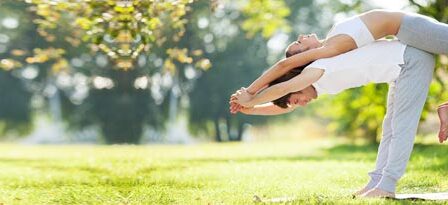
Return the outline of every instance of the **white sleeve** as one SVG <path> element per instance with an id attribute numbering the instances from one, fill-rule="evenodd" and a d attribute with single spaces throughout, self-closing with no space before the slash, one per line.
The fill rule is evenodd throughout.
<path id="1" fill-rule="evenodd" d="M 327 61 L 329 60 L 325 59 L 321 59 L 317 60 L 313 62 L 304 69 L 305 70 L 309 68 L 314 68 L 321 69 L 325 71 L 326 71 L 329 66 L 326 64 L 328 64 Z"/>

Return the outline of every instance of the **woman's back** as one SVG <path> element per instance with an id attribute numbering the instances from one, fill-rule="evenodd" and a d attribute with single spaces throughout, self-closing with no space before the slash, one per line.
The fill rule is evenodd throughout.
<path id="1" fill-rule="evenodd" d="M 357 49 L 340 55 L 315 61 L 306 67 L 305 70 L 311 68 L 324 70 L 323 75 L 315 82 L 313 84 L 319 94 L 327 93 L 330 94 L 336 94 L 346 89 L 365 85 L 371 82 L 376 83 L 381 83 L 390 82 L 394 80 L 399 76 L 401 68 L 399 65 L 403 64 L 404 62 L 403 54 L 406 47 L 405 45 L 396 40 L 392 41 L 380 40 Z"/>
<path id="2" fill-rule="evenodd" d="M 326 37 L 325 46 L 330 49 L 335 51 L 335 55 L 344 53 L 357 48 L 364 46 L 384 37 L 390 35 L 396 35 L 400 27 L 402 16 L 403 18 L 404 13 L 399 11 L 373 10 L 368 12 L 349 18 L 335 24 Z M 330 57 L 329 55 L 324 57 Z"/>
<path id="3" fill-rule="evenodd" d="M 396 35 L 400 27 L 401 21 L 404 14 L 403 12 L 399 11 L 377 10 L 373 10 L 359 15 L 360 18 L 368 28 L 375 40 L 382 38 L 389 35 Z"/>

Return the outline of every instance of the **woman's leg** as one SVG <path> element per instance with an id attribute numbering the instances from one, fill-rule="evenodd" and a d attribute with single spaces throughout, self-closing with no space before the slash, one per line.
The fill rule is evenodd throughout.
<path id="1" fill-rule="evenodd" d="M 396 36 L 403 43 L 425 51 L 436 54 L 448 54 L 448 24 L 442 23 L 432 18 L 418 14 L 412 14 L 407 13 L 403 17 L 399 30 Z"/>
<path id="2" fill-rule="evenodd" d="M 439 22 L 434 19 L 422 15 L 416 14 L 405 14 L 403 17 L 399 32 L 398 32 L 397 36 L 400 41 L 408 45 L 436 54 L 448 54 L 448 24 L 446 24 Z M 444 102 L 439 106 L 437 110 L 440 122 L 440 126 L 438 136 L 440 144 L 448 139 L 448 102 Z"/>
<path id="3" fill-rule="evenodd" d="M 420 117 L 427 95 L 432 77 L 434 66 L 434 57 L 429 53 L 407 46 L 405 53 L 405 63 L 402 67 L 400 75 L 396 82 L 395 87 L 393 112 L 391 124 L 393 133 L 390 141 L 387 161 L 382 171 L 381 181 L 375 187 L 391 193 L 395 193 L 396 183 L 404 173 L 407 164 L 411 153 Z"/>
<path id="4" fill-rule="evenodd" d="M 355 196 L 363 194 L 369 190 L 374 188 L 379 182 L 382 176 L 382 172 L 388 160 L 389 151 L 390 143 L 392 136 L 393 132 L 392 127 L 392 121 L 394 101 L 395 87 L 395 82 L 389 83 L 389 89 L 387 99 L 387 109 L 386 114 L 383 121 L 382 130 L 382 136 L 380 144 L 378 149 L 378 153 L 376 161 L 376 165 L 375 170 L 369 172 L 370 180 L 366 186 L 362 189 L 355 193 L 354 194 Z"/>
<path id="5" fill-rule="evenodd" d="M 392 138 L 392 124 L 393 109 L 394 101 L 395 83 L 393 82 L 389 84 L 389 89 L 387 99 L 387 109 L 386 114 L 383 121 L 382 128 L 382 136 L 378 151 L 375 170 L 369 172 L 370 180 L 367 185 L 363 188 L 352 194 L 355 196 L 359 196 L 374 188 L 379 182 L 382 176 L 382 171 L 386 164 L 388 156 L 391 138 Z"/>

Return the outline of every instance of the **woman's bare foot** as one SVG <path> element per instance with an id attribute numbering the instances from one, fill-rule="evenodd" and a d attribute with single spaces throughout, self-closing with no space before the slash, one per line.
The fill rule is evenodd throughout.
<path id="1" fill-rule="evenodd" d="M 448 104 L 444 103 L 445 104 L 440 105 L 437 110 L 439 118 L 440 124 L 439 132 L 438 134 L 439 142 L 442 143 L 447 140 L 448 136 Z"/>
<path id="2" fill-rule="evenodd" d="M 374 188 L 361 195 L 362 197 L 371 198 L 395 198 L 395 193 L 388 192 L 380 189 L 378 188 Z"/>
<path id="3" fill-rule="evenodd" d="M 353 198 L 360 196 L 370 190 L 368 187 L 365 187 L 357 191 L 352 194 Z"/>

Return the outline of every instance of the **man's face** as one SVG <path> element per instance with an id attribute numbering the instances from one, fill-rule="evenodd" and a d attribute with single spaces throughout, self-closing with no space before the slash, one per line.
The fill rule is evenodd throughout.
<path id="1" fill-rule="evenodd" d="M 291 94 L 291 95 L 288 101 L 288 104 L 292 105 L 296 105 L 305 106 L 312 100 L 317 98 L 317 96 L 316 92 L 312 86 L 308 86 L 308 87 L 302 90 Z"/>
<path id="2" fill-rule="evenodd" d="M 299 53 L 307 50 L 312 48 L 316 48 L 319 47 L 320 43 L 318 38 L 317 38 L 316 34 L 310 34 L 306 35 L 300 35 L 298 36 L 296 41 L 295 41 L 289 45 L 288 44 L 287 51 L 289 53 Z"/>

